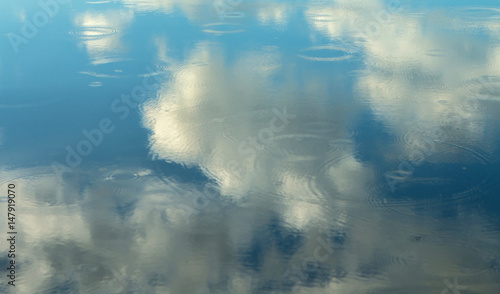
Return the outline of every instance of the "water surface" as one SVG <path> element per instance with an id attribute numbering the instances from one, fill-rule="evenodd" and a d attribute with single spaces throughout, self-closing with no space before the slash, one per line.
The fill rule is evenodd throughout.
<path id="1" fill-rule="evenodd" d="M 290 1 L 178 0 L 62 1 L 1 3 L 0 16 L 0 228 L 1 238 L 7 237 L 8 184 L 16 186 L 16 287 L 8 285 L 9 248 L 2 242 L 0 293 L 482 293 L 500 292 L 500 120 L 500 6 L 494 1 L 378 1 Z"/>

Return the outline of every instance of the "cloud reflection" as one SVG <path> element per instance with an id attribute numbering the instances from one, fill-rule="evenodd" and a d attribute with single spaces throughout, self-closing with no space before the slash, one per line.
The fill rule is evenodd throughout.
<path id="1" fill-rule="evenodd" d="M 20 283 L 21 293 L 47 293 L 77 291 L 85 293 L 295 293 L 439 293 L 444 288 L 443 280 L 459 276 L 461 282 L 477 292 L 494 293 L 498 288 L 498 271 L 490 265 L 498 263 L 498 233 L 481 213 L 475 200 L 456 192 L 436 200 L 407 192 L 389 193 L 379 167 L 410 150 L 413 145 L 379 141 L 361 142 L 353 128 L 363 130 L 367 107 L 392 137 L 406 139 L 405 134 L 423 130 L 445 129 L 450 142 L 459 145 L 484 138 L 483 113 L 477 109 L 465 110 L 461 106 L 472 93 L 493 96 L 478 89 L 481 77 L 498 75 L 498 49 L 493 46 L 485 48 L 472 38 L 445 37 L 427 28 L 422 20 L 401 12 L 382 24 L 377 35 L 356 30 L 374 19 L 372 12 L 387 9 L 379 1 L 337 1 L 326 5 L 314 2 L 307 7 L 304 14 L 313 34 L 321 34 L 336 42 L 348 41 L 356 47 L 363 68 L 351 73 L 351 59 L 331 59 L 332 63 L 292 57 L 278 46 L 263 46 L 234 53 L 219 43 L 197 40 L 180 61 L 168 55 L 167 37 L 154 37 L 158 60 L 170 63 L 171 79 L 140 109 L 154 158 L 202 171 L 216 191 L 210 198 L 201 187 L 206 183 L 175 180 L 149 168 L 133 166 L 81 168 L 65 175 L 63 185 L 58 183 L 50 167 L 2 170 L 2 182 L 15 181 L 22 199 L 19 233 L 22 238 L 20 276 L 27 282 Z M 96 65 L 124 55 L 125 47 L 120 40 L 122 32 L 130 25 L 135 15 L 128 10 L 78 14 L 79 40 Z M 124 1 L 125 5 L 146 12 L 158 10 L 169 13 L 178 5 L 190 16 L 198 1 Z M 427 161 L 475 167 L 476 154 L 466 157 L 459 147 L 440 153 Z M 289 23 L 288 4 L 279 4 L 276 9 L 257 14 L 262 23 Z M 445 194 L 449 188 L 437 177 L 427 177 L 427 187 L 438 181 Z M 407 188 L 426 176 L 408 178 Z M 445 118 L 451 108 L 455 121 Z M 380 151 L 379 157 L 370 157 L 372 150 Z M 451 130 L 446 129 L 454 122 L 462 123 Z"/>
<path id="2" fill-rule="evenodd" d="M 77 30 L 73 32 L 81 44 L 86 50 L 90 58 L 93 65 L 103 64 L 123 60 L 125 54 L 127 50 L 121 39 L 123 32 L 131 23 L 134 17 L 133 11 L 129 10 L 110 10 L 97 12 L 89 11 L 75 15 L 74 24 Z"/>
<path id="3" fill-rule="evenodd" d="M 458 273 L 443 265 L 458 264 L 463 269 L 471 256 L 488 259 L 464 250 L 460 242 L 461 232 L 453 224 L 430 222 L 415 223 L 412 201 L 395 211 L 373 208 L 371 201 L 384 203 L 377 193 L 378 179 L 371 165 L 360 161 L 351 135 L 345 127 L 350 117 L 355 116 L 356 108 L 328 102 L 328 91 L 318 90 L 315 74 L 303 78 L 304 88 L 317 90 L 297 96 L 292 75 L 284 75 L 283 57 L 279 52 L 262 50 L 247 53 L 231 63 L 225 60 L 219 47 L 200 44 L 174 72 L 174 77 L 144 109 L 145 126 L 151 130 L 151 149 L 159 158 L 198 167 L 218 183 L 223 198 L 237 205 L 235 209 L 231 209 L 223 222 L 229 225 L 231 243 L 244 267 L 255 272 L 257 283 L 257 291 L 291 289 L 280 275 L 272 277 L 271 272 L 285 273 L 313 255 L 316 231 L 326 229 L 329 240 L 337 249 L 328 261 L 305 272 L 295 273 L 293 285 L 316 286 L 306 290 L 310 293 L 329 291 L 352 293 L 415 289 L 429 289 L 442 290 L 442 278 Z M 411 123 L 398 113 L 378 110 L 385 105 L 399 107 L 408 114 L 409 102 L 425 103 L 417 92 L 422 88 L 431 88 L 432 84 L 395 83 L 392 89 L 377 85 L 378 92 L 370 92 L 369 80 L 378 78 L 382 71 L 372 65 L 383 66 L 387 63 L 387 71 L 398 69 L 397 62 L 406 69 L 413 60 L 398 60 L 408 55 L 399 52 L 396 58 L 380 58 L 384 43 L 375 38 L 363 44 L 368 69 L 360 73 L 357 87 L 368 94 L 370 106 L 383 120 L 402 119 L 394 124 L 395 130 L 405 132 Z M 241 151 L 241 143 L 259 135 L 273 117 L 272 109 L 284 107 L 296 116 L 285 130 L 255 148 L 256 153 Z M 439 126 L 439 115 L 429 106 L 431 112 L 417 111 L 413 121 Z M 433 234 L 437 226 L 448 232 L 447 238 L 458 241 L 456 250 L 438 246 L 441 238 Z M 288 246 L 281 247 L 282 238 L 271 235 L 274 229 L 263 229 L 275 223 L 279 224 L 279 236 L 286 236 Z M 495 239 L 479 233 L 475 237 L 494 247 Z M 478 216 L 469 226 L 479 228 L 485 224 Z M 422 285 L 432 277 L 436 280 L 428 288 Z M 389 275 L 389 286 L 379 277 Z M 238 279 L 241 289 L 251 286 Z M 389 37 L 381 33 L 378 37 L 386 41 Z M 346 99 L 360 99 L 347 94 Z M 273 258 L 280 251 L 283 257 Z M 492 287 L 487 281 L 482 287 Z M 301 294 L 302 287 L 293 290 Z M 472 273 L 480 269 L 469 268 Z M 345 89 L 336 88 L 339 94 Z M 483 254 L 490 251 L 484 247 Z"/>

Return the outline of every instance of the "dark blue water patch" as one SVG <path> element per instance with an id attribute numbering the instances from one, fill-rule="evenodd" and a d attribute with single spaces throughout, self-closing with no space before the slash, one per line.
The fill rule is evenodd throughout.
<path id="1" fill-rule="evenodd" d="M 269 226 L 269 232 L 278 252 L 286 257 L 290 257 L 302 246 L 304 242 L 304 238 L 298 230 L 294 230 L 284 226 L 278 219 L 275 218 L 270 221 Z"/>
<path id="2" fill-rule="evenodd" d="M 333 278 L 337 279 L 341 279 L 345 277 L 347 273 L 344 269 L 340 268 L 332 268 L 325 264 L 320 264 L 313 267 L 306 267 L 304 272 L 306 277 L 303 283 L 304 286 L 309 287 L 323 287 L 327 285 Z"/>
<path id="3" fill-rule="evenodd" d="M 2 58 L 2 62 L 10 65 L 11 71 L 0 70 L 0 78 L 5 82 L 2 82 L 2 88 L 12 90 L 22 91 L 25 89 L 36 90 L 48 90 L 48 88 L 55 90 L 68 87 L 75 87 L 79 85 L 79 80 L 70 78 L 69 77 L 78 71 L 78 66 L 85 63 L 81 58 L 74 58 L 79 55 L 78 51 L 70 40 L 64 40 L 59 32 L 50 30 L 52 26 L 47 26 L 25 44 L 20 45 L 18 54 L 13 53 L 12 58 Z M 4 52 L 9 56 L 11 51 L 10 45 Z M 47 58 L 39 58 L 36 56 L 44 56 Z M 66 62 L 69 58 L 73 62 Z M 44 91 L 43 92 L 50 93 L 50 91 Z M 52 40 L 46 41 L 51 38 Z"/>
<path id="4" fill-rule="evenodd" d="M 432 164 L 428 163 L 416 168 L 411 177 L 404 179 L 398 184 L 393 192 L 388 191 L 385 196 L 389 201 L 403 206 L 408 205 L 418 215 L 422 216 L 427 215 L 431 215 L 439 217 L 457 217 L 460 209 L 464 202 L 458 198 L 471 198 L 471 200 L 481 197 L 480 184 L 488 175 L 489 170 L 483 164 L 469 164 L 464 166 L 463 164 L 447 163 Z M 475 209 L 470 206 L 470 210 Z"/>
<path id="5" fill-rule="evenodd" d="M 362 278 L 368 278 L 366 279 L 373 278 L 381 274 L 383 269 L 382 268 L 380 264 L 375 261 L 371 261 L 369 262 L 360 264 L 357 269 L 356 272 L 357 275 Z"/>
<path id="6" fill-rule="evenodd" d="M 495 283 L 499 283 L 500 285 L 500 256 L 495 256 L 491 258 L 487 264 L 488 272 L 489 270 L 490 275 Z"/>
<path id="7" fill-rule="evenodd" d="M 335 249 L 343 249 L 346 242 L 347 235 L 345 229 L 331 229 L 328 235 L 328 238 L 332 247 Z"/>
<path id="8" fill-rule="evenodd" d="M 286 290 L 282 287 L 280 282 L 275 280 L 267 280 L 263 281 L 259 281 L 253 293 L 270 293 L 268 294 L 276 293 L 276 291 L 282 291 Z"/>
<path id="9" fill-rule="evenodd" d="M 7 254 L 0 256 L 0 273 L 4 279 L 7 279 L 6 276 L 9 275 L 9 271 L 8 267 L 10 266 L 10 258 L 8 258 L 8 254 Z M 13 259 L 15 263 L 16 269 L 16 274 L 20 273 L 19 272 L 18 266 L 18 262 L 14 259 Z M 4 242 L 1 243 L 4 244 L 8 244 L 10 243 Z M 7 283 L 2 283 L 2 285 L 7 285 Z M 1 292 L 4 293 L 8 293 L 6 292 Z"/>
<path id="10" fill-rule="evenodd" d="M 172 179 L 176 181 L 196 184 L 201 185 L 201 183 L 207 183 L 211 181 L 203 172 L 199 167 L 195 166 L 188 166 L 175 162 L 158 159 L 159 160 L 151 160 L 147 161 L 146 167 L 152 170 L 154 175 L 161 180 Z"/>
<path id="11" fill-rule="evenodd" d="M 254 238 L 246 249 L 240 250 L 239 254 L 239 259 L 241 264 L 246 268 L 254 271 L 255 272 L 260 272 L 264 263 L 267 254 L 269 249 L 266 245 L 267 242 L 260 237 L 254 237 Z"/>
<path id="12" fill-rule="evenodd" d="M 46 161 L 37 163 L 41 165 L 50 164 L 54 161 L 65 163 L 68 146 L 76 151 L 77 145 L 83 141 L 89 141 L 84 132 L 92 133 L 95 129 L 102 134 L 102 138 L 96 139 L 96 143 L 92 143 L 92 152 L 83 158 L 83 163 L 91 161 L 98 162 L 109 161 L 115 156 L 147 156 L 148 152 L 147 146 L 148 139 L 145 131 L 139 124 L 140 120 L 139 115 L 131 110 L 130 116 L 123 121 L 115 117 L 109 108 L 109 103 L 101 101 L 95 101 L 91 103 L 82 105 L 73 101 L 75 94 L 64 91 L 54 91 L 53 95 L 62 99 L 54 103 L 41 106 L 6 110 L 1 120 L 9 121 L 11 127 L 2 135 L 3 150 L 12 154 L 22 154 L 22 160 L 15 156 L 5 157 L 1 164 L 12 164 L 21 165 L 29 163 L 34 163 L 36 159 Z M 99 128 L 102 120 L 111 120 L 111 133 L 104 133 Z M 85 92 L 77 94 L 85 100 Z M 30 144 L 34 141 L 38 144 Z M 34 96 L 34 99 L 40 96 Z"/>
<path id="13" fill-rule="evenodd" d="M 80 289 L 78 281 L 74 280 L 70 280 L 61 282 L 56 279 L 52 279 L 54 280 L 48 282 L 47 285 L 47 289 L 36 293 L 45 294 L 59 294 L 70 293 L 74 293 L 75 289 Z"/>
<path id="14" fill-rule="evenodd" d="M 116 206 L 116 210 L 119 216 L 122 220 L 126 218 L 129 218 L 133 216 L 135 208 L 136 208 L 138 202 L 137 198 L 136 200 L 129 201 L 124 203 L 118 203 Z"/>
<path id="15" fill-rule="evenodd" d="M 167 275 L 160 273 L 152 273 L 150 277 L 148 279 L 148 286 L 153 287 L 161 286 L 165 286 L 168 285 L 169 281 L 169 277 Z"/>
<path id="16" fill-rule="evenodd" d="M 208 290 L 209 288 L 212 293 L 221 293 L 228 290 L 230 287 L 230 283 L 231 281 L 229 276 L 225 274 L 222 274 L 217 281 L 210 281 L 207 283 Z"/>
<path id="17" fill-rule="evenodd" d="M 363 162 L 368 162 L 374 166 L 383 167 L 387 166 L 387 162 L 385 155 L 396 151 L 391 150 L 395 147 L 390 143 L 394 140 L 394 136 L 390 134 L 383 122 L 375 117 L 371 109 L 367 107 L 363 107 L 354 120 L 353 131 L 353 137 L 356 157 Z"/>
<path id="18" fill-rule="evenodd" d="M 485 217 L 489 220 L 495 231 L 500 231 L 500 213 L 499 215 L 500 207 L 500 184 L 496 181 L 489 186 L 485 187 L 487 189 L 481 190 L 482 196 L 478 202 L 481 209 L 485 213 Z M 496 162 L 492 165 L 492 169 L 494 172 L 493 178 L 500 179 L 500 162 Z"/>

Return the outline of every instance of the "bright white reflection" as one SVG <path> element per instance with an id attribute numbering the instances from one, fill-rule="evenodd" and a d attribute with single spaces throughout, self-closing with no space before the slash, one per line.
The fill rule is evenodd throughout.
<path id="1" fill-rule="evenodd" d="M 440 32 L 429 30 L 429 18 L 411 14 L 405 8 L 402 3 L 395 1 L 387 5 L 377 1 L 363 2 L 363 10 L 355 3 L 348 2 L 337 5 L 311 5 L 305 15 L 313 30 L 334 40 L 344 40 L 355 37 L 357 46 L 364 55 L 365 70 L 359 72 L 359 87 L 364 96 L 368 97 L 374 112 L 382 120 L 399 136 L 423 130 L 430 131 L 460 123 L 461 135 L 477 141 L 482 138 L 483 129 L 478 121 L 482 114 L 477 109 L 477 101 L 479 88 L 483 88 L 483 93 L 488 86 L 487 77 L 500 77 L 500 69 L 498 65 L 498 49 L 477 42 L 466 28 L 470 28 L 472 24 L 456 17 L 443 13 L 442 18 L 434 21 L 447 22 L 455 25 L 455 31 L 444 35 Z M 476 29 L 487 28 L 493 37 L 498 34 L 496 22 L 475 22 Z"/>
<path id="2" fill-rule="evenodd" d="M 127 50 L 121 39 L 125 30 L 130 25 L 134 18 L 133 10 L 109 10 L 107 11 L 94 12 L 90 11 L 77 14 L 74 19 L 74 24 L 76 29 L 73 33 L 79 42 L 86 50 L 92 64 L 97 65 L 122 60 Z"/>

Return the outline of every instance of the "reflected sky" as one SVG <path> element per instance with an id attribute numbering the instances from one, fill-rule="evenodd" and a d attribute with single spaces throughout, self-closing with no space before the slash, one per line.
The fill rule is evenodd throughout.
<path id="1" fill-rule="evenodd" d="M 1 208 L 0 233 L 7 237 L 7 186 L 16 184 L 17 226 L 16 288 L 7 284 L 8 248 L 2 244 L 0 293 L 497 293 L 500 289 L 499 139 L 500 83 L 500 7 L 492 1 L 343 1 L 130 0 L 85 2 L 47 0 L 39 3 L 0 3 L 0 156 Z"/>

